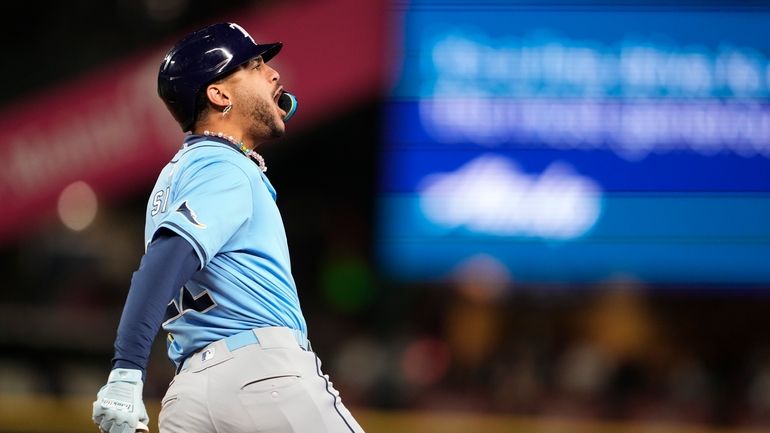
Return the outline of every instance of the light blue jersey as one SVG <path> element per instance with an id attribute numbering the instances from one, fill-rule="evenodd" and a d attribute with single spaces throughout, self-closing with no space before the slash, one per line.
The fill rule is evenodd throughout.
<path id="1" fill-rule="evenodd" d="M 160 228 L 172 230 L 191 243 L 203 266 L 180 291 L 178 295 L 169 305 L 163 327 L 169 334 L 168 355 L 177 365 L 188 356 L 212 342 L 255 327 L 282 326 L 298 330 L 306 337 L 307 329 L 300 307 L 295 283 L 291 274 L 290 260 L 284 227 L 275 201 L 276 193 L 269 181 L 256 164 L 226 141 L 211 137 L 189 136 L 184 146 L 161 172 L 147 206 L 145 237 L 146 244 L 150 243 Z"/>

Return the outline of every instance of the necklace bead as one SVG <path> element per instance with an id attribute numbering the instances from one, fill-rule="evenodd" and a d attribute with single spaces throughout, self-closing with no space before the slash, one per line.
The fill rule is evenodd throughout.
<path id="1" fill-rule="evenodd" d="M 240 149 L 246 156 L 251 158 L 256 161 L 256 162 L 263 173 L 267 171 L 267 167 L 264 158 L 259 154 L 253 150 L 248 148 L 244 145 L 242 141 L 238 141 L 231 135 L 228 136 L 221 132 L 212 132 L 208 130 L 204 130 L 203 134 L 206 136 L 213 136 L 224 139 L 232 143 Z"/>

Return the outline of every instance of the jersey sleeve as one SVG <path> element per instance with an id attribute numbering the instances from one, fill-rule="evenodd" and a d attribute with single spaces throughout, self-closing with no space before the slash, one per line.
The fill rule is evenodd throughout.
<path id="1" fill-rule="evenodd" d="M 195 167 L 190 167 L 180 174 L 179 180 L 172 185 L 168 209 L 161 217 L 156 227 L 155 234 L 162 228 L 169 229 L 187 240 L 194 248 L 201 264 L 201 268 L 205 267 L 215 254 L 220 251 L 252 214 L 252 195 L 249 177 L 235 164 L 225 161 L 216 161 Z"/>
<path id="2" fill-rule="evenodd" d="M 120 321 L 114 346 L 113 368 L 140 368 L 144 379 L 151 347 L 161 325 L 170 300 L 179 292 L 179 288 L 186 283 L 200 266 L 197 255 L 189 242 L 178 236 L 171 235 L 167 232 L 161 231 L 149 247 L 142 259 L 139 267 L 132 277 L 129 291 Z"/>

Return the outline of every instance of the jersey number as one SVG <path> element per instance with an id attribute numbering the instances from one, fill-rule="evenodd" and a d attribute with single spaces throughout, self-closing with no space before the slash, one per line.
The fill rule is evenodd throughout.
<path id="1" fill-rule="evenodd" d="M 153 207 L 151 211 L 151 216 L 155 216 L 159 213 L 165 213 L 167 209 L 168 198 L 170 191 L 170 187 L 168 187 L 164 190 L 160 190 L 156 192 L 153 196 Z"/>
<path id="2" fill-rule="evenodd" d="M 164 323 L 165 324 L 178 318 L 190 311 L 195 311 L 201 313 L 205 313 L 217 305 L 206 289 L 197 296 L 193 296 L 187 287 L 183 286 L 180 291 L 178 298 L 173 299 L 168 305 L 166 312 Z"/>

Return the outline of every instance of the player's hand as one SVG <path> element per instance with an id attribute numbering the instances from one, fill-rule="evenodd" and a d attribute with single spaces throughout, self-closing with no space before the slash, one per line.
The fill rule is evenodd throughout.
<path id="1" fill-rule="evenodd" d="M 107 384 L 101 388 L 93 405 L 92 420 L 101 427 L 102 432 L 115 433 L 133 433 L 148 424 L 149 420 L 142 398 L 143 383 L 141 370 L 117 368 L 110 373 Z"/>

